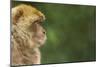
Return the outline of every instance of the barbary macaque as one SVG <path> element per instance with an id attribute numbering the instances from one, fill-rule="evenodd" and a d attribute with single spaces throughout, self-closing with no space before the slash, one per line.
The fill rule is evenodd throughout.
<path id="1" fill-rule="evenodd" d="M 40 64 L 41 62 L 41 56 L 39 48 L 41 46 L 44 44 L 47 38 L 46 36 L 46 32 L 43 28 L 41 24 L 42 24 L 42 23 L 45 19 L 45 18 L 44 14 L 32 6 L 23 4 L 17 6 L 13 8 L 12 9 L 12 14 L 11 12 L 12 16 L 11 14 L 12 22 L 11 37 L 11 63 L 12 67 L 14 65 L 25 65 L 36 64 Z"/>

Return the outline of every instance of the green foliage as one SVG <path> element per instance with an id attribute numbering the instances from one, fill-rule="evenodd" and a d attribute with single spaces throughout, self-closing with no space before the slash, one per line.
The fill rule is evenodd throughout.
<path id="1" fill-rule="evenodd" d="M 44 3 L 28 2 L 19 2 L 15 1 L 12 3 L 12 7 L 22 3 L 29 4 L 34 6 L 45 14 L 46 18 L 46 20 L 43 24 L 45 29 L 46 29 L 47 33 L 47 37 L 48 37 L 46 44 L 41 48 L 42 56 L 42 64 L 51 63 L 71 62 L 82 61 L 92 61 L 96 60 L 96 7 L 94 6 L 78 5 L 72 5 L 58 4 Z"/>

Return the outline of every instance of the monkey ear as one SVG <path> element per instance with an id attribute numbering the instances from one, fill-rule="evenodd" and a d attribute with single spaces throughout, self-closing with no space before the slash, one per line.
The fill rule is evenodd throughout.
<path id="1" fill-rule="evenodd" d="M 12 8 L 12 23 L 15 24 L 16 24 L 18 20 L 23 14 L 23 10 L 19 8 Z"/>

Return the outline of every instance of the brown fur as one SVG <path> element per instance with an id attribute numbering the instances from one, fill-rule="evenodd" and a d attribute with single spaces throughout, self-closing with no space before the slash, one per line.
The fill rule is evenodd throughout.
<path id="1" fill-rule="evenodd" d="M 45 16 L 40 11 L 35 8 L 31 6 L 22 4 L 23 5 L 20 5 L 16 7 L 12 8 L 12 24 L 11 39 L 11 52 L 12 50 L 11 57 L 11 64 L 14 65 L 25 65 L 36 64 L 40 64 L 41 59 L 41 55 L 39 49 L 39 47 L 45 43 L 46 37 L 45 31 L 41 25 L 40 25 L 43 20 L 45 20 Z"/>

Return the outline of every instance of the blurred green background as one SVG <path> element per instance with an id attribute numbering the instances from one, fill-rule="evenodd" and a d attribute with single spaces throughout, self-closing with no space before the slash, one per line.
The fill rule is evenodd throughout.
<path id="1" fill-rule="evenodd" d="M 47 32 L 47 41 L 44 46 L 40 48 L 42 55 L 42 64 L 57 63 L 71 62 L 84 61 L 95 61 L 96 59 L 96 6 L 78 5 L 65 4 L 47 3 L 29 2 L 13 1 L 12 3 L 12 7 L 24 3 L 22 4 L 27 4 L 31 5 L 35 7 L 39 10 L 45 14 L 46 18 L 46 19 L 43 24 L 43 25 Z"/>

